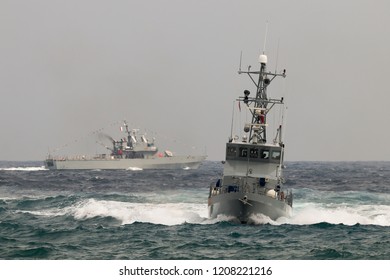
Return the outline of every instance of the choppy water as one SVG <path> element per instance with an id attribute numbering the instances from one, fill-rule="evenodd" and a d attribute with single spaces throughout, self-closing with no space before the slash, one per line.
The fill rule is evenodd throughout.
<path id="1" fill-rule="evenodd" d="M 0 162 L 0 259 L 139 259 L 287 259 L 390 259 L 390 162 L 287 162 L 285 171 L 286 185 L 294 191 L 294 212 L 292 217 L 273 221 L 261 216 L 257 217 L 256 223 L 251 225 L 236 224 L 223 217 L 208 220 L 207 213 L 208 185 L 222 174 L 222 165 L 218 162 L 207 161 L 197 170 L 178 170 L 172 171 L 132 170 L 50 171 L 43 168 L 41 162 Z"/>

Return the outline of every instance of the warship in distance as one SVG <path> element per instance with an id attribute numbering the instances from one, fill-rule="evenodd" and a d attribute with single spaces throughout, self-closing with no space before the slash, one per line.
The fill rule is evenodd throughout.
<path id="1" fill-rule="evenodd" d="M 192 156 L 194 155 L 182 156 L 177 156 L 167 150 L 163 153 L 159 153 L 157 148 L 154 143 L 154 139 L 147 139 L 145 135 L 140 135 L 138 129 L 134 129 L 130 130 L 126 121 L 124 121 L 124 125 L 120 128 L 126 133 L 127 137 L 117 141 L 111 138 L 112 144 L 112 148 L 106 147 L 112 152 L 109 154 L 99 154 L 92 157 L 83 156 L 67 157 L 54 157 L 49 155 L 45 162 L 45 167 L 49 169 L 68 169 L 72 170 L 85 169 L 197 169 L 206 158 L 206 155 Z"/>
<path id="2" fill-rule="evenodd" d="M 284 70 L 280 73 L 272 73 L 267 71 L 267 57 L 264 53 L 259 56 L 260 67 L 259 71 L 251 71 L 249 66 L 247 71 L 241 71 L 241 66 L 238 74 L 247 74 L 254 84 L 256 88 L 255 96 L 251 98 L 250 91 L 245 90 L 244 95 L 236 100 L 239 106 L 242 102 L 248 113 L 250 121 L 244 124 L 244 133 L 241 138 L 233 135 L 233 119 L 232 123 L 232 133 L 226 146 L 226 158 L 224 162 L 223 177 L 210 185 L 208 204 L 209 218 L 215 218 L 219 215 L 224 215 L 236 219 L 242 223 L 248 223 L 255 222 L 256 216 L 260 214 L 267 216 L 273 220 L 283 217 L 291 217 L 293 196 L 291 191 L 284 189 L 282 185 L 284 180 L 282 175 L 285 146 L 282 139 L 282 132 L 283 114 L 280 121 L 275 128 L 275 138 L 268 142 L 267 135 L 267 116 L 271 110 L 279 107 L 283 113 L 284 108 L 284 102 L 283 97 L 279 99 L 268 98 L 267 89 L 276 77 L 286 78 L 286 71 Z"/>

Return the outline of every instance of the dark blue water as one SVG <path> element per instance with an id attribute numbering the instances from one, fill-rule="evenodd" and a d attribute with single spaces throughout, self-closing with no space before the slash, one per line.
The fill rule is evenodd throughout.
<path id="1" fill-rule="evenodd" d="M 255 224 L 241 225 L 230 221 L 226 218 L 208 219 L 207 214 L 208 185 L 222 174 L 222 165 L 218 162 L 207 161 L 197 170 L 153 171 L 149 170 L 79 171 L 50 171 L 43 168 L 41 162 L 0 162 L 0 259 L 86 259 L 90 260 L 123 259 L 191 259 L 195 260 L 214 259 L 293 259 L 297 260 L 350 259 L 390 259 L 390 162 L 287 162 L 285 171 L 286 185 L 295 192 L 293 217 L 272 221 L 265 217 L 259 217 Z"/>

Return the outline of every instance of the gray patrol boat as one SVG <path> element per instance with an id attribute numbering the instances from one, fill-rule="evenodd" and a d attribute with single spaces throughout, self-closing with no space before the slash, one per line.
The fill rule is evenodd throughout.
<path id="1" fill-rule="evenodd" d="M 273 220 L 283 217 L 289 217 L 292 213 L 292 205 L 293 197 L 292 192 L 283 188 L 283 178 L 282 174 L 285 146 L 282 139 L 282 129 L 284 110 L 284 103 L 283 96 L 279 99 L 268 98 L 267 90 L 272 81 L 277 77 L 286 78 L 286 73 L 285 69 L 280 73 L 272 73 L 267 70 L 267 57 L 264 53 L 259 56 L 260 67 L 259 71 L 251 71 L 249 66 L 247 71 L 241 71 L 241 66 L 238 74 L 247 74 L 256 87 L 255 97 L 250 97 L 250 91 L 245 90 L 244 95 L 236 100 L 239 106 L 242 102 L 249 119 L 243 126 L 243 133 L 241 137 L 233 135 L 233 119 L 232 123 L 232 133 L 226 146 L 226 158 L 224 162 L 223 177 L 210 185 L 208 204 L 209 218 L 217 218 L 220 214 L 237 220 L 242 223 L 253 223 L 260 214 L 267 216 Z M 279 106 L 281 114 L 279 122 L 275 121 L 271 124 L 275 127 L 274 139 L 267 141 L 268 116 L 271 111 Z"/>
<path id="2" fill-rule="evenodd" d="M 151 169 L 197 169 L 206 158 L 206 155 L 186 155 L 178 156 L 167 150 L 163 153 L 159 152 L 154 143 L 154 139 L 147 139 L 145 135 L 140 135 L 138 129 L 134 129 L 130 130 L 126 121 L 124 121 L 124 124 L 121 128 L 128 136 L 118 141 L 111 138 L 112 143 L 112 147 L 106 147 L 112 152 L 108 154 L 100 154 L 90 157 L 82 155 L 71 157 L 55 157 L 50 154 L 44 162 L 47 169 L 68 169 L 72 170 L 85 169 L 128 169 L 132 170 Z"/>

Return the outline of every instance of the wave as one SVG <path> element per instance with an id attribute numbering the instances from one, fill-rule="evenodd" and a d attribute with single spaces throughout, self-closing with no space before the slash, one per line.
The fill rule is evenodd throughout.
<path id="1" fill-rule="evenodd" d="M 144 169 L 137 167 L 130 167 L 125 170 L 136 171 L 141 171 Z"/>
<path id="2" fill-rule="evenodd" d="M 77 220 L 84 220 L 102 217 L 110 217 L 118 220 L 120 224 L 132 224 L 137 222 L 166 225 L 177 225 L 185 223 L 198 224 L 214 224 L 222 222 L 236 222 L 235 218 L 221 215 L 214 219 L 209 219 L 207 206 L 203 198 L 203 193 L 193 190 L 178 193 L 169 191 L 154 193 L 138 193 L 133 197 L 125 199 L 122 195 L 104 195 L 100 198 L 94 197 L 85 198 L 63 195 L 51 197 L 44 197 L 24 198 L 18 202 L 18 207 L 31 214 L 43 216 L 59 216 L 64 215 L 71 216 Z M 286 224 L 297 225 L 309 225 L 321 223 L 340 224 L 351 226 L 356 224 L 367 225 L 390 226 L 390 206 L 387 201 L 380 200 L 378 195 L 370 196 L 357 192 L 350 192 L 342 194 L 343 199 L 336 200 L 334 194 L 330 193 L 321 195 L 322 199 L 314 200 L 311 194 L 294 201 L 293 214 L 290 218 L 282 217 L 275 221 L 266 216 L 259 214 L 251 217 L 249 224 L 259 225 L 263 224 L 280 225 Z M 60 200 L 61 206 L 57 208 Z M 30 209 L 45 207 L 41 209 Z M 387 196 L 382 198 L 386 200 Z"/>
<path id="3" fill-rule="evenodd" d="M 127 202 L 107 200 L 98 200 L 93 198 L 89 198 L 72 204 L 63 208 L 53 208 L 34 211 L 17 211 L 42 216 L 57 216 L 68 215 L 72 216 L 77 220 L 85 220 L 100 217 L 111 217 L 119 221 L 121 225 L 132 224 L 138 222 L 165 225 L 169 226 L 187 223 L 194 224 L 214 224 L 222 222 L 239 222 L 233 217 L 221 215 L 213 219 L 208 218 L 208 213 L 207 204 L 199 203 L 145 203 Z M 291 224 L 292 225 L 309 225 L 322 223 L 337 224 L 342 224 L 350 226 L 358 224 L 367 225 L 390 226 L 390 206 L 386 205 L 322 205 L 314 203 L 302 203 L 294 207 L 292 218 L 282 217 L 275 221 L 261 214 L 253 215 L 248 223 L 254 225 L 268 224 L 275 225 Z"/>
<path id="4" fill-rule="evenodd" d="M 120 221 L 122 225 L 131 224 L 138 222 L 166 225 L 177 225 L 185 223 L 194 223 L 198 224 L 207 222 L 207 208 L 202 204 L 180 203 L 153 204 L 151 203 L 135 203 L 115 201 L 99 200 L 90 198 L 61 209 L 47 209 L 36 211 L 18 211 L 35 215 L 44 216 L 53 216 L 70 215 L 79 220 L 83 220 L 92 219 L 98 217 L 111 217 Z"/>
<path id="5" fill-rule="evenodd" d="M 289 224 L 304 225 L 316 224 L 325 222 L 331 224 L 342 224 L 350 226 L 358 224 L 369 225 L 390 226 L 390 205 L 347 205 L 349 204 L 324 205 L 312 203 L 304 203 L 295 207 L 293 211 L 293 216 L 290 218 L 281 218 L 276 221 L 281 224 L 285 223 Z"/>
<path id="6" fill-rule="evenodd" d="M 14 167 L 0 168 L 0 170 L 7 171 L 40 171 L 49 170 L 44 167 L 46 166 L 41 166 L 39 167 Z"/>
<path id="7" fill-rule="evenodd" d="M 186 223 L 201 223 L 207 219 L 207 208 L 203 204 L 183 203 L 169 203 L 163 204 L 141 203 L 129 203 L 113 201 L 98 201 L 94 199 L 89 199 L 81 203 L 74 209 L 74 215 L 76 219 L 81 219 L 90 218 L 96 216 L 110 216 L 120 220 L 122 224 L 130 224 L 138 222 L 167 225 L 174 225 Z"/>

